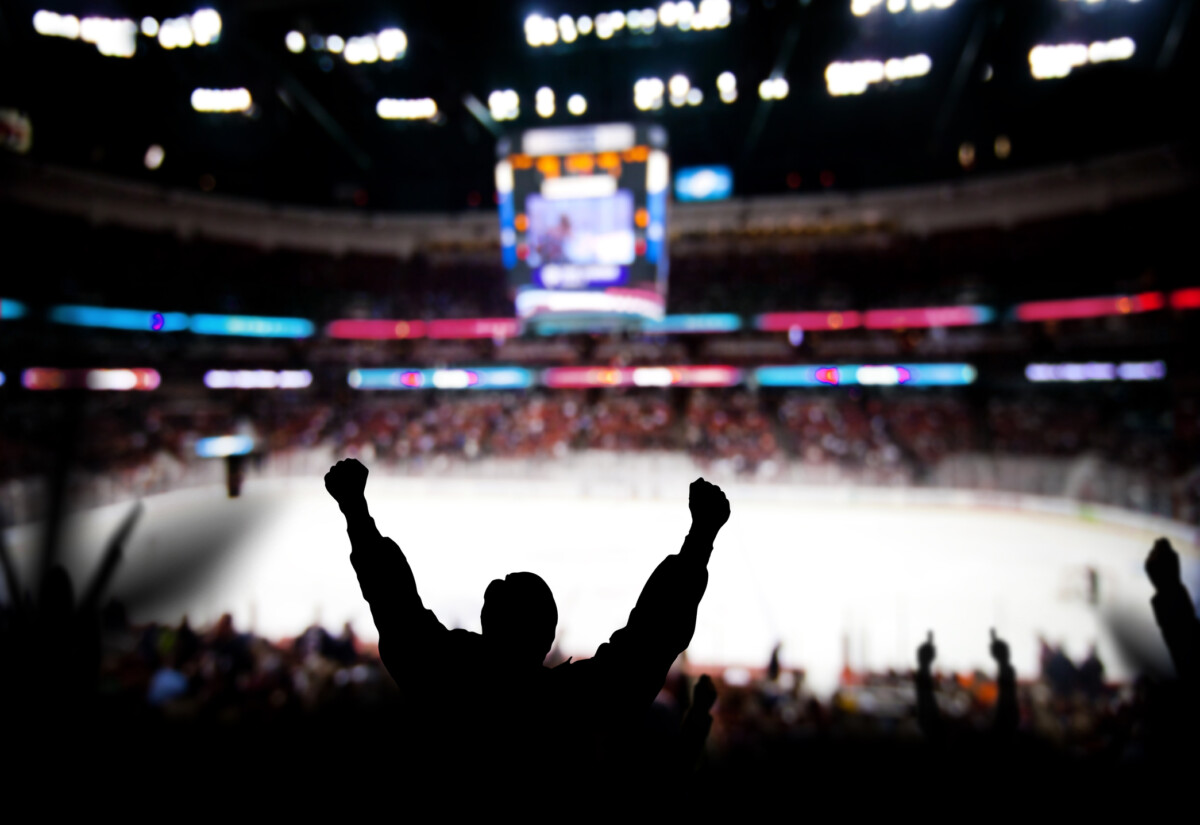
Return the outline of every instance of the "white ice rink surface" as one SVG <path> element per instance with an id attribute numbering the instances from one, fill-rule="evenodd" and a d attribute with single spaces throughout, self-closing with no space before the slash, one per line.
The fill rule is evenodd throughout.
<path id="1" fill-rule="evenodd" d="M 1069 517 L 950 507 L 807 503 L 802 489 L 786 502 L 739 500 L 731 488 L 732 517 L 717 541 L 689 659 L 698 664 L 763 666 L 776 640 L 783 643 L 783 664 L 806 667 L 814 688 L 831 688 L 848 652 L 853 667 L 908 667 L 927 629 L 935 630 L 939 664 L 948 668 L 989 668 L 988 633 L 993 625 L 1010 643 L 1019 673 L 1036 673 L 1039 632 L 1081 657 L 1096 642 L 1112 676 L 1125 677 L 1095 607 L 1086 604 L 1086 569 L 1098 569 L 1104 605 L 1120 605 L 1140 621 L 1153 622 L 1142 562 L 1156 534 Z M 690 523 L 684 486 L 675 500 L 533 495 L 519 482 L 470 499 L 427 482 L 372 477 L 367 494 L 380 531 L 396 540 L 411 562 L 424 602 L 448 625 L 478 630 L 483 591 L 490 580 L 521 569 L 541 574 L 555 592 L 560 614 L 558 646 L 567 654 L 587 656 L 624 622 L 646 578 L 663 557 L 678 550 Z M 149 498 L 114 584 L 118 596 L 146 560 L 169 566 L 176 533 L 198 523 L 218 526 L 243 519 L 246 524 L 208 583 L 132 618 L 175 621 L 185 612 L 200 625 L 229 610 L 239 626 L 270 637 L 294 636 L 316 619 L 334 630 L 348 619 L 363 638 L 375 639 L 374 627 L 348 559 L 349 545 L 341 515 L 318 481 L 254 480 L 236 501 L 217 488 L 180 491 Z M 76 519 L 70 532 L 86 567 L 129 505 L 98 509 Z M 10 533 L 17 557 L 27 563 L 34 530 Z"/>

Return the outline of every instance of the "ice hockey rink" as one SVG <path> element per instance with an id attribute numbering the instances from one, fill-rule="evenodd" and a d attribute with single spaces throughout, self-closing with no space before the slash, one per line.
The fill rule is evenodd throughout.
<path id="1" fill-rule="evenodd" d="M 1080 658 L 1096 643 L 1111 677 L 1130 675 L 1111 635 L 1114 615 L 1152 645 L 1156 642 L 1143 561 L 1161 526 L 1133 522 L 1119 525 L 1073 515 L 895 496 L 830 495 L 803 488 L 763 490 L 728 484 L 733 516 L 718 538 L 688 660 L 699 666 L 763 667 L 778 642 L 784 666 L 804 667 L 815 690 L 832 688 L 845 662 L 856 668 L 909 667 L 928 629 L 934 631 L 941 667 L 989 669 L 989 629 L 995 627 L 1010 643 L 1019 673 L 1036 674 L 1039 634 Z M 411 562 L 424 601 L 447 626 L 478 630 L 482 595 L 489 580 L 525 569 L 542 575 L 556 595 L 560 616 L 557 645 L 564 654 L 586 657 L 623 624 L 647 577 L 663 557 L 678 550 L 689 526 L 686 485 L 633 496 L 627 488 L 513 481 L 469 484 L 372 476 L 367 494 L 380 531 L 398 542 Z M 272 638 L 295 636 L 315 620 L 336 631 L 348 620 L 364 640 L 376 635 L 351 565 L 343 518 L 318 479 L 252 479 L 237 500 L 212 486 L 148 497 L 112 589 L 129 604 L 132 620 L 178 621 L 185 613 L 200 626 L 229 611 L 238 626 Z M 83 582 L 130 503 L 77 514 L 68 524 L 69 566 Z M 22 568 L 28 569 L 37 528 L 10 530 L 10 544 Z M 1194 571 L 1195 546 L 1178 533 L 1174 540 Z M 1099 603 L 1089 604 L 1089 568 L 1097 573 Z"/>

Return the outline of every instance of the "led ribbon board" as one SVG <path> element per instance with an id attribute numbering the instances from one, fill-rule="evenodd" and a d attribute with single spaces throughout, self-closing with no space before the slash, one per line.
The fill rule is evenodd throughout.
<path id="1" fill-rule="evenodd" d="M 307 370 L 211 370 L 205 373 L 204 384 L 211 389 L 296 389 L 309 387 L 312 382 L 312 373 Z"/>
<path id="2" fill-rule="evenodd" d="M 314 324 L 309 320 L 301 318 L 200 314 L 191 316 L 190 330 L 196 334 L 254 337 L 303 338 L 312 336 L 314 332 Z"/>
<path id="3" fill-rule="evenodd" d="M 52 308 L 49 317 L 52 322 L 66 325 L 138 331 L 170 332 L 188 330 L 190 321 L 187 314 L 175 312 L 161 312 L 154 310 L 103 307 L 80 305 L 60 305 Z"/>
<path id="4" fill-rule="evenodd" d="M 77 389 L 100 391 L 148 391 L 156 389 L 161 383 L 161 376 L 156 370 L 148 368 L 108 369 L 64 369 L 35 367 L 27 369 L 22 373 L 22 384 L 26 389 L 38 391 Z"/>
<path id="5" fill-rule="evenodd" d="M 560 388 L 641 387 L 715 387 L 736 386 L 742 382 L 742 371 L 735 367 L 723 365 L 703 366 L 657 366 L 616 368 L 604 367 L 561 367 L 542 370 L 541 382 L 545 387 Z"/>
<path id="6" fill-rule="evenodd" d="M 1032 363 L 1026 366 L 1025 375 L 1029 381 L 1038 383 L 1055 382 L 1080 383 L 1085 382 L 1137 381 L 1162 380 L 1166 375 L 1166 366 L 1162 360 L 1146 362 L 1125 362 L 1121 363 L 1103 362 L 1071 363 Z"/>
<path id="7" fill-rule="evenodd" d="M 407 390 L 428 389 L 461 390 L 502 389 L 521 389 L 533 386 L 533 375 L 528 369 L 517 367 L 471 367 L 465 368 L 430 369 L 408 368 L 368 368 L 351 370 L 346 379 L 350 387 L 357 390 Z"/>
<path id="8" fill-rule="evenodd" d="M 680 334 L 720 333 L 737 331 L 742 327 L 739 315 L 726 313 L 715 313 L 713 314 L 701 314 L 669 315 L 658 321 L 650 320 L 642 322 L 641 330 L 647 333 Z"/>
<path id="9" fill-rule="evenodd" d="M 1164 295 L 1159 292 L 1148 292 L 1135 295 L 1109 296 L 1021 303 L 1015 307 L 1015 317 L 1021 321 L 1036 321 L 1061 320 L 1135 314 L 1159 310 L 1165 306 Z"/>
<path id="10" fill-rule="evenodd" d="M 0 320 L 11 320 L 23 317 L 26 313 L 26 307 L 22 302 L 11 299 L 4 298 L 0 298 Z"/>
<path id="11" fill-rule="evenodd" d="M 953 386 L 968 385 L 974 382 L 978 372 L 972 365 L 963 363 L 933 363 L 929 364 L 773 366 L 759 367 L 754 370 L 754 379 L 760 386 L 775 387 L 813 387 L 846 385 L 877 386 Z"/>

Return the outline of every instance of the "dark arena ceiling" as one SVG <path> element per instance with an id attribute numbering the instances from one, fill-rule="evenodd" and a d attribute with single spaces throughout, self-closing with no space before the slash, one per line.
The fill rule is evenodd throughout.
<path id="1" fill-rule="evenodd" d="M 741 0 L 686 7 L 726 15 L 721 24 L 680 30 L 681 3 L 631 9 L 616 4 L 551 0 L 534 3 L 410 3 L 255 0 L 232 2 L 117 2 L 113 0 L 1 0 L 0 5 L 0 108 L 25 113 L 32 124 L 30 159 L 159 184 L 290 203 L 386 210 L 492 209 L 496 136 L 528 127 L 638 120 L 660 122 L 668 128 L 674 167 L 713 163 L 733 166 L 736 195 L 888 187 L 1078 160 L 1157 143 L 1191 144 L 1198 16 L 1191 0 Z M 220 35 L 204 46 L 164 48 L 159 38 L 137 33 L 132 57 L 108 57 L 86 39 L 38 34 L 36 13 L 160 22 L 208 7 L 220 12 Z M 875 61 L 927 55 L 922 76 L 871 82 L 862 94 L 832 95 L 826 84 L 831 62 Z M 397 59 L 349 62 L 347 50 L 330 53 L 331 34 L 346 40 L 394 28 L 404 31 L 407 48 Z M 638 79 L 681 76 L 702 93 L 699 103 L 638 110 L 633 92 Z M 1068 76 L 1035 80 L 1031 50 L 1037 45 L 1083 44 Z M 196 88 L 246 88 L 254 101 L 248 112 L 196 112 L 191 96 Z M 433 99 L 437 116 L 418 120 L 384 120 L 376 112 L 382 98 Z M 529 16 L 570 19 L 552 45 L 531 46 L 526 34 Z M 519 116 L 496 122 L 488 108 L 492 91 L 517 91 Z M 788 81 L 785 98 L 761 100 L 759 82 L 778 76 Z M 545 85 L 555 92 L 555 113 L 545 119 L 536 111 L 536 91 Z M 736 101 L 723 102 L 716 81 L 726 71 L 736 77 Z M 635 12 L 641 28 L 615 25 L 617 8 Z M 149 170 L 145 153 L 154 144 L 164 149 L 162 165 Z M 574 93 L 586 98 L 586 112 L 576 117 L 566 104 Z M 611 36 L 600 38 L 601 14 Z"/>

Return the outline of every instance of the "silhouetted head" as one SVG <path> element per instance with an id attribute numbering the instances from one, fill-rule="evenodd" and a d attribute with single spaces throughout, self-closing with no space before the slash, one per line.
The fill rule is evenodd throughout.
<path id="1" fill-rule="evenodd" d="M 486 589 L 481 618 L 484 637 L 514 663 L 537 666 L 542 664 L 554 641 L 558 617 L 556 604 L 550 588 L 541 577 L 529 572 L 511 573 L 502 580 L 493 580 Z"/>

